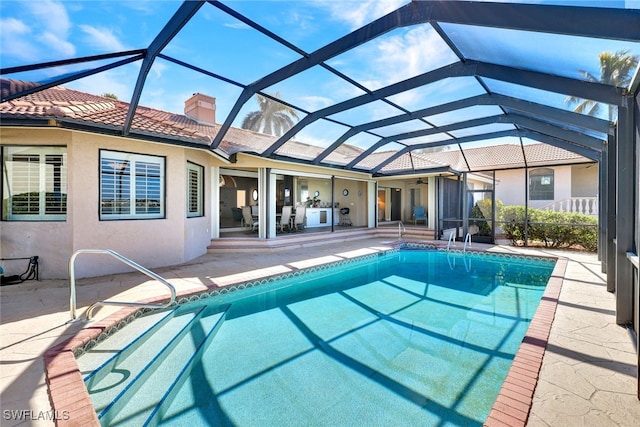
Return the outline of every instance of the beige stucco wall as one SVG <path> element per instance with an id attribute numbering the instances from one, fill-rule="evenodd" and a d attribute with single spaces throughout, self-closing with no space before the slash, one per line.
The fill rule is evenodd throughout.
<path id="1" fill-rule="evenodd" d="M 92 248 L 104 248 L 113 250 L 148 268 L 178 264 L 204 254 L 210 239 L 211 212 L 208 191 L 209 166 L 220 161 L 203 151 L 101 135 L 57 129 L 1 129 L 2 144 L 67 145 L 68 201 L 66 222 L 20 222 L 6 221 L 1 223 L 0 252 L 4 258 L 36 255 L 40 256 L 40 278 L 68 278 L 68 261 L 74 250 Z M 149 220 L 99 220 L 99 153 L 100 149 L 161 156 L 166 158 L 165 218 Z M 186 160 L 202 165 L 205 172 L 205 217 L 186 218 Z M 76 261 L 76 277 L 94 276 L 132 270 L 127 266 L 118 262 L 107 255 L 82 254 Z"/>
<path id="2" fill-rule="evenodd" d="M 579 165 L 572 166 L 571 185 L 571 197 L 596 197 L 598 194 L 598 165 L 594 162 L 593 164 Z"/>
<path id="3" fill-rule="evenodd" d="M 495 176 L 496 181 L 495 194 L 496 200 L 501 200 L 506 206 L 515 205 L 525 205 L 526 186 L 525 171 L 523 170 L 505 170 L 503 171 L 496 171 Z"/>
<path id="4" fill-rule="evenodd" d="M 567 199 L 573 197 L 582 197 L 587 196 L 596 197 L 598 189 L 598 170 L 597 165 L 592 165 L 588 168 L 587 165 L 555 166 L 551 168 L 554 170 L 554 200 L 557 201 Z M 502 200 L 505 205 L 525 205 L 525 199 L 526 177 L 524 168 L 516 170 L 496 171 L 496 199 Z M 536 208 L 540 208 L 552 203 L 554 201 L 545 201 L 529 200 L 529 207 Z"/>
<path id="5" fill-rule="evenodd" d="M 67 277 L 67 265 L 71 252 L 73 237 L 70 221 L 42 222 L 0 221 L 0 258 L 13 258 L 39 256 L 39 274 L 42 279 Z M 0 128 L 0 141 L 3 145 L 24 144 L 25 139 L 31 145 L 71 145 L 71 133 L 58 130 L 48 131 L 39 129 L 27 131 L 23 129 L 12 129 Z M 22 274 L 26 269 L 26 261 L 2 261 L 3 267 L 6 275 Z M 71 204 L 70 199 L 67 204 Z"/>

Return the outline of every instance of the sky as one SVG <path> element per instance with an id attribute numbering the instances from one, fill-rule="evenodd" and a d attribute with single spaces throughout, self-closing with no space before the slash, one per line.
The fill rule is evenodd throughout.
<path id="1" fill-rule="evenodd" d="M 181 1 L 159 0 L 115 1 L 3 0 L 0 4 L 0 63 L 3 68 L 147 47 L 180 5 Z M 197 91 L 215 97 L 217 101 L 217 121 L 221 123 L 241 92 L 239 85 L 245 85 L 298 59 L 300 54 L 268 38 L 210 4 L 205 4 L 163 51 L 166 55 L 223 76 L 237 84 L 216 80 L 161 59 L 154 61 L 139 104 L 181 114 L 185 100 Z M 405 0 L 263 0 L 259 1 L 231 0 L 223 3 L 308 53 L 409 2 Z M 328 61 L 330 66 L 374 90 L 423 72 L 456 62 L 457 58 L 432 28 L 427 24 L 396 30 Z M 577 77 L 581 67 L 598 75 L 597 54 L 603 50 L 617 50 L 627 46 L 608 41 L 590 42 L 577 49 L 575 38 L 552 42 L 546 36 L 526 37 L 502 29 L 480 35 L 467 29 L 442 25 L 454 34 L 466 53 L 475 59 L 509 63 L 542 70 L 552 61 L 556 69 L 570 77 Z M 265 90 L 271 94 L 280 93 L 282 98 L 306 111 L 314 111 L 365 93 L 318 66 Z M 67 84 L 71 88 L 95 94 L 113 93 L 121 100 L 128 101 L 134 88 L 140 65 L 140 61 Z M 475 81 L 459 79 L 455 84 L 444 82 L 393 96 L 393 101 L 408 109 L 423 108 L 458 98 L 463 90 L 469 96 L 482 92 Z M 379 102 L 336 115 L 333 119 L 350 125 L 401 113 L 396 109 Z M 16 74 L 3 77 L 40 81 L 106 63 L 98 62 Z M 316 139 L 321 133 L 328 142 L 343 133 L 345 127 L 323 122 L 321 130 L 307 129 Z M 640 0 L 579 3 L 583 4 L 640 8 Z M 238 117 L 258 108 L 256 103 L 248 102 Z M 531 101 L 550 96 L 531 91 Z M 503 83 L 495 82 L 503 91 L 516 90 Z M 558 94 L 553 102 L 562 105 L 565 96 Z M 579 4 L 572 0 L 554 1 L 554 3 Z M 482 58 L 487 52 L 491 52 L 492 58 Z M 635 43 L 632 53 L 640 53 Z M 446 124 L 446 118 L 436 124 Z"/>

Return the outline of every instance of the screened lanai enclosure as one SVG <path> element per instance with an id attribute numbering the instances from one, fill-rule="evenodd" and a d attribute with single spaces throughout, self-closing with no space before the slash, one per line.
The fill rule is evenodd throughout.
<path id="1" fill-rule="evenodd" d="M 105 73 L 127 82 L 132 90 L 118 96 L 129 107 L 119 122 L 102 125 L 66 117 L 56 120 L 59 127 L 153 141 L 172 141 L 172 137 L 136 128 L 137 117 L 145 112 L 141 105 L 161 105 L 168 110 L 175 81 L 189 81 L 189 91 L 215 96 L 216 132 L 207 138 L 208 150 L 230 161 L 229 170 L 239 153 L 290 163 L 325 167 L 328 171 L 361 173 L 377 187 L 391 189 L 395 180 L 429 181 L 429 188 L 416 186 L 401 195 L 408 200 L 420 188 L 430 193 L 437 216 L 433 224 L 439 237 L 454 232 L 460 238 L 474 227 L 485 230 L 490 242 L 500 224 L 495 214 L 497 181 L 508 182 L 508 171 L 522 171 L 525 177 L 520 185 L 526 210 L 532 193 L 544 199 L 552 177 L 547 169 L 560 165 L 597 169 L 597 206 L 590 207 L 598 219 L 598 255 L 608 279 L 608 290 L 617 294 L 617 323 L 633 326 L 637 335 L 639 319 L 638 245 L 640 241 L 640 110 L 640 77 L 636 66 L 640 48 L 640 11 L 625 1 L 556 1 L 526 2 L 440 1 L 380 2 L 369 10 L 359 10 L 363 20 L 357 27 L 341 26 L 340 33 L 304 30 L 305 25 L 313 26 L 314 5 L 301 1 L 281 2 L 287 14 L 269 14 L 268 2 L 185 1 L 156 3 L 155 15 L 164 15 L 164 27 L 146 28 L 137 45 L 128 50 L 95 53 L 84 57 L 62 57 L 43 63 L 20 63 L 3 60 L 1 77 L 36 83 L 2 88 L 2 102 L 9 102 L 61 84 L 79 87 Z M 284 127 L 242 123 L 256 108 L 257 104 L 275 106 L 290 117 Z M 234 128 L 248 128 L 256 131 L 256 138 L 230 150 L 227 141 Z M 40 126 L 15 116 L 3 118 L 3 126 Z M 173 142 L 186 145 L 203 141 L 196 136 L 173 136 Z M 615 70 L 624 62 L 633 65 L 623 73 Z M 482 200 L 487 201 L 481 211 L 472 209 Z M 239 58 L 252 64 L 238 67 Z"/>

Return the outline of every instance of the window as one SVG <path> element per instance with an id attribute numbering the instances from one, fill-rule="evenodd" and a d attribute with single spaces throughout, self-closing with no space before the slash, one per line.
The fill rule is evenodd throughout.
<path id="1" fill-rule="evenodd" d="M 67 203 L 67 168 L 66 147 L 34 146 L 9 146 L 3 147 L 2 178 L 2 219 L 16 221 L 66 221 Z"/>
<path id="2" fill-rule="evenodd" d="M 188 162 L 187 165 L 187 217 L 199 217 L 204 215 L 203 205 L 204 206 L 203 200 L 204 192 L 204 167 Z"/>
<path id="3" fill-rule="evenodd" d="M 161 157 L 100 150 L 100 219 L 144 219 L 163 218 L 165 210 L 164 190 L 165 180 L 165 159 Z"/>
<path id="4" fill-rule="evenodd" d="M 531 170 L 529 174 L 529 200 L 554 200 L 554 169 L 546 168 L 537 169 Z"/>

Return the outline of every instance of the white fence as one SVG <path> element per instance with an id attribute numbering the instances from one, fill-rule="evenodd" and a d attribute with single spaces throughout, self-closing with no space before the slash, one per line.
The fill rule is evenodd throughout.
<path id="1" fill-rule="evenodd" d="M 577 213 L 594 216 L 598 216 L 598 197 L 573 197 L 566 199 L 556 201 L 541 208 L 543 209 L 558 212 Z"/>

